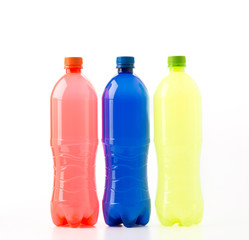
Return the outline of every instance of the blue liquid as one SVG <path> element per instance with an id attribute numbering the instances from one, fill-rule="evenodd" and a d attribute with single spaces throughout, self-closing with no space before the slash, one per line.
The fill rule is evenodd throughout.
<path id="1" fill-rule="evenodd" d="M 102 99 L 103 121 L 103 127 L 102 140 L 105 154 L 106 164 L 106 176 L 105 191 L 103 201 L 103 210 L 106 223 L 111 226 L 115 226 L 122 223 L 127 227 L 132 227 L 136 224 L 145 225 L 148 223 L 150 215 L 150 201 L 147 180 L 147 157 L 150 139 L 149 138 L 149 100 L 147 90 L 141 80 L 133 74 L 132 71 L 122 71 L 109 82 L 105 89 Z"/>

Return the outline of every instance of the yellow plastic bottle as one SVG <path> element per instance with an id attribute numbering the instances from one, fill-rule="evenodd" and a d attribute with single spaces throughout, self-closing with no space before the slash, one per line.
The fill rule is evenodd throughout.
<path id="1" fill-rule="evenodd" d="M 181 226 L 189 226 L 200 223 L 203 215 L 203 200 L 201 191 L 199 170 L 201 145 L 202 141 L 201 110 L 201 97 L 199 89 L 192 78 L 185 73 L 186 59 L 184 56 L 174 56 L 168 58 L 168 62 L 170 73 L 160 84 L 155 93 L 154 98 L 154 127 L 155 137 L 154 139 L 156 148 L 158 163 L 158 184 L 156 202 L 157 215 L 161 223 L 166 226 L 177 224 Z"/>

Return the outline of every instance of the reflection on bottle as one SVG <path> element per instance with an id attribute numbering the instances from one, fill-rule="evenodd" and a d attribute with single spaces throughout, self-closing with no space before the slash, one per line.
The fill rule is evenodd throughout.
<path id="1" fill-rule="evenodd" d="M 148 227 L 141 227 L 125 228 L 121 226 L 117 227 L 107 227 L 105 230 L 105 240 L 146 240 L 150 240 L 150 232 Z"/>
<path id="2" fill-rule="evenodd" d="M 57 227 L 53 228 L 52 235 L 52 239 L 55 240 L 81 240 L 86 239 L 93 240 L 98 239 L 97 236 L 97 229 L 94 227 L 89 226 L 87 227 L 77 228 L 73 229 L 68 227 Z"/>
<path id="3" fill-rule="evenodd" d="M 170 227 L 158 226 L 157 229 L 156 239 L 161 240 L 165 240 L 166 238 L 172 240 L 177 240 L 181 239 L 188 240 L 202 240 L 203 238 L 203 231 L 202 226 L 198 225 L 194 225 L 196 226 L 188 227 L 182 227 L 176 226 Z"/>

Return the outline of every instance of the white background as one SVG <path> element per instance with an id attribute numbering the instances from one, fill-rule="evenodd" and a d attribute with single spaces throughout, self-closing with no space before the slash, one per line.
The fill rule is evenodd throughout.
<path id="1" fill-rule="evenodd" d="M 0 7 L 0 82 L 0 239 L 51 239 L 55 240 L 74 239 L 103 239 L 107 240 L 126 239 L 185 239 L 189 240 L 230 239 L 249 239 L 249 170 L 249 149 L 248 145 L 249 127 L 249 107 L 248 84 L 249 48 L 248 25 L 249 21 L 248 1 L 213 0 L 205 1 L 200 0 L 142 1 L 129 0 L 49 1 L 45 0 L 41 1 L 9 1 L 1 0 Z M 151 219 L 147 227 L 128 229 L 123 227 L 113 228 L 105 226 L 101 208 L 98 222 L 94 228 L 81 229 L 58 228 L 53 225 L 50 215 L 50 200 L 52 192 L 53 174 L 53 162 L 49 144 L 50 132 L 50 94 L 55 83 L 64 74 L 63 63 L 65 56 L 82 56 L 84 60 L 84 73 L 90 80 L 97 91 L 99 108 L 99 139 L 101 139 L 101 96 L 107 82 L 116 74 L 115 58 L 120 55 L 135 55 L 136 65 L 135 73 L 143 80 L 149 91 L 151 118 L 151 142 L 148 161 L 148 175 L 152 207 Z M 201 161 L 201 179 L 205 205 L 204 217 L 201 224 L 190 228 L 176 227 L 162 227 L 156 217 L 154 204 L 156 191 L 157 167 L 153 137 L 153 118 L 152 97 L 158 84 L 167 73 L 167 59 L 168 55 L 187 55 L 187 72 L 194 78 L 202 93 L 203 123 L 203 143 Z M 101 141 L 98 148 L 96 163 L 98 196 L 101 204 L 104 188 L 105 164 Z"/>

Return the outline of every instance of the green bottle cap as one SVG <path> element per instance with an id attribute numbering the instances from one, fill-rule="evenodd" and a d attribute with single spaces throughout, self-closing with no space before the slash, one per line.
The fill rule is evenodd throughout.
<path id="1" fill-rule="evenodd" d="M 168 67 L 186 67 L 186 57 L 184 56 L 169 56 L 168 59 Z"/>

